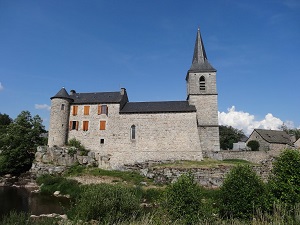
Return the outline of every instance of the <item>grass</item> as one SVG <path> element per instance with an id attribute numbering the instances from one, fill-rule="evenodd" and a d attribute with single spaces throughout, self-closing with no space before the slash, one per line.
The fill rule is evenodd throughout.
<path id="1" fill-rule="evenodd" d="M 160 164 L 153 167 L 158 168 L 168 168 L 166 167 L 173 168 L 189 168 L 187 169 L 196 168 L 213 168 L 221 166 L 234 166 L 238 164 L 242 164 L 257 165 L 248 161 L 239 159 L 234 159 L 216 160 L 208 158 L 203 159 L 205 160 L 199 161 L 191 161 L 185 160 L 179 161 L 175 161 L 171 163 L 168 163 Z"/>
<path id="2" fill-rule="evenodd" d="M 66 171 L 66 175 L 69 176 L 75 176 L 90 175 L 98 177 L 110 177 L 113 182 L 115 183 L 120 182 L 118 181 L 129 183 L 127 184 L 140 185 L 141 183 L 142 182 L 146 182 L 148 184 L 153 184 L 153 180 L 145 177 L 141 175 L 136 172 L 128 171 L 107 170 L 91 167 L 85 167 L 80 165 L 76 165 L 71 167 L 70 167 L 68 171 Z"/>

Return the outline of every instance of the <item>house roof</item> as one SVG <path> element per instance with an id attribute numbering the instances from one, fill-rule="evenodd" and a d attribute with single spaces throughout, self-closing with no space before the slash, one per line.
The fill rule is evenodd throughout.
<path id="1" fill-rule="evenodd" d="M 82 93 L 77 93 L 73 90 L 68 94 L 65 88 L 62 88 L 55 96 L 51 97 L 51 99 L 55 98 L 59 98 L 68 99 L 72 101 L 72 104 L 88 104 L 107 103 L 119 103 L 121 102 L 124 95 L 123 95 L 119 92 L 102 92 Z"/>
<path id="2" fill-rule="evenodd" d="M 73 104 L 83 104 L 110 103 L 120 103 L 122 99 L 123 95 L 122 96 L 120 92 L 96 92 L 92 93 L 74 93 L 69 96 L 73 99 Z"/>
<path id="3" fill-rule="evenodd" d="M 189 105 L 188 101 L 164 101 L 162 102 L 127 102 L 124 107 L 120 110 L 120 113 L 154 113 L 173 112 L 196 112 L 196 110 L 195 106 L 191 105 Z"/>
<path id="4" fill-rule="evenodd" d="M 194 53 L 191 67 L 189 70 L 189 72 L 216 72 L 216 69 L 212 67 L 208 61 L 206 53 L 202 39 L 200 32 L 200 29 L 198 28 L 195 45 L 194 49 Z"/>
<path id="5" fill-rule="evenodd" d="M 292 146 L 293 145 L 290 139 L 290 136 L 284 131 L 272 130 L 257 129 L 253 130 L 255 131 L 266 141 L 270 143 L 284 144 L 288 144 Z"/>

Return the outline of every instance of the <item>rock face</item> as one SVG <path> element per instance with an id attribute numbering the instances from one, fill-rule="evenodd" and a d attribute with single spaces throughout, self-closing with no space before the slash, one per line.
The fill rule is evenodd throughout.
<path id="1" fill-rule="evenodd" d="M 78 151 L 72 147 L 55 147 L 39 146 L 35 155 L 35 160 L 33 163 L 30 171 L 38 175 L 45 174 L 60 174 L 65 171 L 66 168 L 75 164 L 78 164 L 90 166 L 98 166 L 98 162 L 96 159 L 96 155 L 92 152 L 90 152 L 86 155 L 82 155 L 82 152 Z"/>

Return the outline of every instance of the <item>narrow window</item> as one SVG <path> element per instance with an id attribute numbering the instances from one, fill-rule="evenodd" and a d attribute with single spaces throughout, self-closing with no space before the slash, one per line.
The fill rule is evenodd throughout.
<path id="1" fill-rule="evenodd" d="M 104 139 L 102 137 L 100 140 L 100 144 L 104 144 Z"/>
<path id="2" fill-rule="evenodd" d="M 72 130 L 78 130 L 78 126 L 79 122 L 77 121 L 70 121 L 69 129 Z"/>
<path id="3" fill-rule="evenodd" d="M 61 106 L 61 110 L 65 110 L 65 104 L 62 104 Z"/>
<path id="4" fill-rule="evenodd" d="M 104 114 L 108 115 L 108 106 L 106 105 L 98 105 L 98 115 Z"/>
<path id="5" fill-rule="evenodd" d="M 84 106 L 84 115 L 89 115 L 90 106 Z"/>
<path id="6" fill-rule="evenodd" d="M 100 130 L 105 130 L 106 128 L 106 121 L 100 121 Z"/>
<path id="7" fill-rule="evenodd" d="M 199 80 L 200 87 L 200 91 L 205 91 L 206 88 L 205 83 L 205 77 L 203 76 L 201 76 Z"/>
<path id="8" fill-rule="evenodd" d="M 77 115 L 78 111 L 78 106 L 73 106 L 72 109 L 72 114 L 73 116 Z"/>
<path id="9" fill-rule="evenodd" d="M 134 125 L 131 126 L 130 134 L 131 140 L 135 140 L 136 136 L 136 126 Z"/>
<path id="10" fill-rule="evenodd" d="M 89 121 L 83 121 L 83 131 L 88 131 L 88 129 Z"/>

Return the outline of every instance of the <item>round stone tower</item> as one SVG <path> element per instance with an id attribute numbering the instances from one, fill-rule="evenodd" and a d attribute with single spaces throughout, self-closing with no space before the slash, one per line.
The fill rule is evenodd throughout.
<path id="1" fill-rule="evenodd" d="M 50 121 L 48 139 L 48 145 L 49 147 L 58 146 L 63 146 L 66 144 L 68 137 L 68 129 L 70 110 L 70 104 L 73 100 L 64 88 L 62 88 L 55 96 L 51 97 L 51 104 Z"/>

